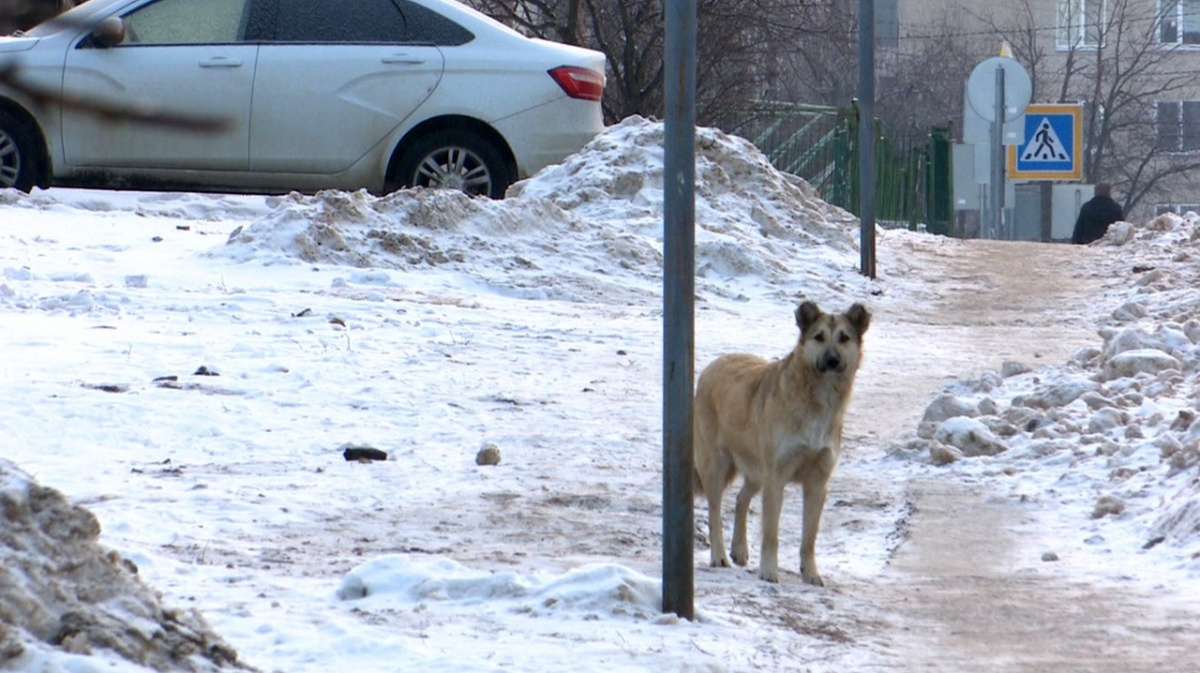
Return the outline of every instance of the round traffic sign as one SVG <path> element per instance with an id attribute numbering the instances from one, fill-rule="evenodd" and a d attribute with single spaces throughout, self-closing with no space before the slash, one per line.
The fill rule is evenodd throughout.
<path id="1" fill-rule="evenodd" d="M 967 97 L 970 105 L 977 115 L 987 121 L 995 121 L 996 93 L 996 73 L 999 68 L 1004 70 L 1004 122 L 1014 121 L 1023 114 L 1031 99 L 1032 85 L 1028 72 L 1016 61 L 1007 57 L 998 56 L 987 59 L 976 66 L 969 78 L 967 85 Z"/>

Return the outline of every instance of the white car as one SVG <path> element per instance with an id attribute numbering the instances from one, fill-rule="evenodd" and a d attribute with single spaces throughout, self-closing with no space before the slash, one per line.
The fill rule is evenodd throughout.
<path id="1" fill-rule="evenodd" d="M 24 33 L 0 38 L 0 188 L 60 185 L 226 190 L 258 192 L 364 188 L 379 193 L 406 186 L 448 187 L 499 198 L 509 185 L 581 148 L 603 128 L 600 102 L 604 85 L 604 56 L 598 52 L 526 37 L 453 0 L 91 0 Z"/>

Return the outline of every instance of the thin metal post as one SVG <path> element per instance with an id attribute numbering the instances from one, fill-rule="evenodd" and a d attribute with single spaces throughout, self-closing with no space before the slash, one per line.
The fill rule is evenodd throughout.
<path id="1" fill-rule="evenodd" d="M 871 278 L 876 278 L 875 227 L 876 222 L 875 203 L 876 190 L 875 177 L 875 135 L 873 126 L 875 94 L 875 74 L 874 59 L 875 25 L 874 0 L 859 0 L 859 105 L 858 109 L 860 200 L 860 233 L 861 273 Z"/>
<path id="2" fill-rule="evenodd" d="M 694 370 L 694 301 L 695 235 L 694 226 L 695 150 L 696 0 L 664 0 L 665 38 L 664 238 L 663 477 L 663 611 L 690 620 L 694 618 L 694 562 L 692 397 Z"/>
<path id="3" fill-rule="evenodd" d="M 990 165 L 991 169 L 991 192 L 989 221 L 991 226 L 991 239 L 1005 239 L 1003 228 L 1003 215 L 1005 194 L 1004 173 L 1004 157 L 1003 130 L 1006 110 L 1005 101 L 1005 69 L 998 65 L 995 72 L 995 96 L 994 121 L 991 129 L 992 133 Z"/>

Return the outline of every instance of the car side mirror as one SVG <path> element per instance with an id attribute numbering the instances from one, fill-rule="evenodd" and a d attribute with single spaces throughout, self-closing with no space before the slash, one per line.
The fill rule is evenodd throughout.
<path id="1" fill-rule="evenodd" d="M 108 48 L 116 46 L 124 42 L 126 35 L 125 25 L 122 19 L 118 17 L 113 16 L 104 19 L 94 28 L 91 35 L 93 44 L 99 48 Z"/>

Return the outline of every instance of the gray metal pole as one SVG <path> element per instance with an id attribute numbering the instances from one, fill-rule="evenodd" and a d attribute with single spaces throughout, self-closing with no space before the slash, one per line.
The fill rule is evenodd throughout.
<path id="1" fill-rule="evenodd" d="M 875 92 L 875 71 L 874 56 L 875 28 L 874 0 L 859 0 L 859 168 L 860 198 L 860 248 L 861 258 L 860 273 L 871 278 L 876 278 L 875 201 L 876 192 L 875 175 L 875 136 L 873 127 Z"/>
<path id="2" fill-rule="evenodd" d="M 991 192 L 989 220 L 991 227 L 991 238 L 999 239 L 1004 238 L 1002 230 L 1005 191 L 1004 178 L 1004 158 L 1003 129 L 1005 122 L 1005 69 L 998 65 L 995 76 L 995 94 L 996 98 L 991 143 Z"/>
<path id="3" fill-rule="evenodd" d="M 665 40 L 664 237 L 663 478 L 663 611 L 690 620 L 694 617 L 694 561 L 692 396 L 694 371 L 694 276 L 695 260 L 694 203 L 695 171 L 694 138 L 695 134 L 696 0 L 665 0 Z"/>

